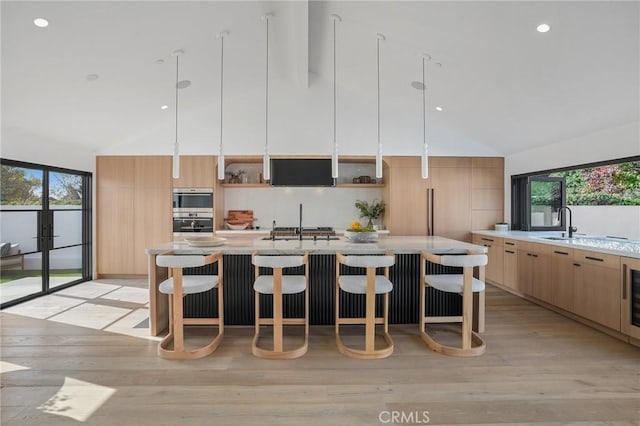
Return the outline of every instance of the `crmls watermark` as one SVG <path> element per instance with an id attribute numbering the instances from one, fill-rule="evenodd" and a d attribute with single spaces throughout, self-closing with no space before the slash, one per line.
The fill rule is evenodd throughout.
<path id="1" fill-rule="evenodd" d="M 386 410 L 380 412 L 378 416 L 379 421 L 384 424 L 427 424 L 430 422 L 429 411 L 402 411 L 398 410 L 386 411 Z"/>

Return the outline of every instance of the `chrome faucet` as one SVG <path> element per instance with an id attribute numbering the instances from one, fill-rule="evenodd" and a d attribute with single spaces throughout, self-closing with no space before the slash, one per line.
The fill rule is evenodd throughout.
<path id="1" fill-rule="evenodd" d="M 303 207 L 302 203 L 300 203 L 299 208 L 299 240 L 301 241 L 303 240 L 303 236 L 302 217 Z"/>
<path id="2" fill-rule="evenodd" d="M 568 233 L 568 237 L 571 238 L 573 237 L 573 233 L 577 231 L 577 228 L 572 226 L 572 212 L 570 208 L 566 206 L 562 206 L 558 211 L 558 220 L 561 220 L 561 215 L 562 211 L 566 209 L 567 210 L 569 214 Z"/>

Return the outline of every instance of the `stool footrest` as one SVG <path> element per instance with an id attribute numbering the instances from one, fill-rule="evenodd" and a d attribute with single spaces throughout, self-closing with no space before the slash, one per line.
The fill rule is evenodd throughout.
<path id="1" fill-rule="evenodd" d="M 280 322 L 284 325 L 305 325 L 306 323 L 306 319 L 304 318 L 283 318 Z M 257 321 L 259 325 L 274 325 L 274 319 L 272 318 L 261 318 Z"/>
<path id="2" fill-rule="evenodd" d="M 460 322 L 464 321 L 462 316 L 425 316 L 423 319 L 423 324 L 430 323 L 453 323 Z"/>
<path id="3" fill-rule="evenodd" d="M 220 322 L 219 318 L 183 318 L 183 324 L 186 325 L 218 325 L 221 323 Z"/>
<path id="4" fill-rule="evenodd" d="M 366 318 L 338 318 L 337 320 L 337 324 L 343 325 L 344 324 L 366 324 Z M 378 317 L 376 318 L 375 319 L 375 324 L 384 324 L 384 317 Z"/>

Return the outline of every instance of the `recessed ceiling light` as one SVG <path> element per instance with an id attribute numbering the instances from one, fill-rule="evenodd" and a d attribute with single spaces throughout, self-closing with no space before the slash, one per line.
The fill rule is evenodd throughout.
<path id="1" fill-rule="evenodd" d="M 425 89 L 425 85 L 421 82 L 417 81 L 413 81 L 412 83 L 411 81 L 411 85 L 414 89 L 419 90 L 421 91 Z"/>
<path id="2" fill-rule="evenodd" d="M 86 80 L 89 81 L 96 81 L 99 77 L 99 75 L 97 74 L 89 74 L 86 76 Z"/>
<path id="3" fill-rule="evenodd" d="M 191 85 L 191 81 L 189 80 L 182 80 L 177 83 L 177 88 L 180 89 L 184 89 L 190 86 Z"/>
<path id="4" fill-rule="evenodd" d="M 443 107 L 439 106 L 436 106 L 435 109 L 440 112 L 441 112 L 443 111 Z"/>
<path id="5" fill-rule="evenodd" d="M 168 105 L 163 105 L 160 107 L 163 111 L 164 110 L 168 109 Z"/>
<path id="6" fill-rule="evenodd" d="M 548 24 L 544 24 L 544 23 L 537 26 L 537 31 L 541 33 L 545 33 L 549 31 L 550 30 L 550 26 Z"/>
<path id="7" fill-rule="evenodd" d="M 162 64 L 166 61 L 163 59 L 159 59 L 155 60 L 155 63 L 160 65 L 161 64 Z"/>
<path id="8" fill-rule="evenodd" d="M 42 18 L 35 18 L 33 22 L 37 27 L 44 28 L 48 26 L 49 24 L 49 23 L 46 19 Z"/>

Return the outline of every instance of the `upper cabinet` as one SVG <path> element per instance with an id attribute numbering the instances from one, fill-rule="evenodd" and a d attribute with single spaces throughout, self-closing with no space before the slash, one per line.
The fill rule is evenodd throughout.
<path id="1" fill-rule="evenodd" d="M 188 156 L 180 155 L 180 177 L 173 180 L 173 188 L 212 188 L 215 186 L 216 174 L 216 156 Z"/>

